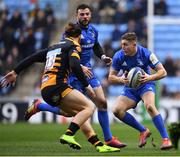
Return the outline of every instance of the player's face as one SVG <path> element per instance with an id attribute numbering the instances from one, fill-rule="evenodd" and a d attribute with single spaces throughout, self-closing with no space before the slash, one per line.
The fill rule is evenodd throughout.
<path id="1" fill-rule="evenodd" d="M 129 56 L 133 56 L 136 52 L 137 48 L 136 47 L 136 41 L 134 41 L 122 40 L 121 42 L 121 46 L 125 54 L 125 55 Z"/>
<path id="2" fill-rule="evenodd" d="M 77 13 L 77 21 L 82 25 L 86 27 L 89 23 L 91 18 L 91 11 L 87 8 L 85 9 L 79 9 Z"/>

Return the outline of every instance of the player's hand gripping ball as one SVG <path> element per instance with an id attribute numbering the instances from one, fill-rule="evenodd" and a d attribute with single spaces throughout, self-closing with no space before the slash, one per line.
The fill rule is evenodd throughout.
<path id="1" fill-rule="evenodd" d="M 128 86 L 131 88 L 135 88 L 134 89 L 138 88 L 141 84 L 140 79 L 143 74 L 143 70 L 139 67 L 135 67 L 131 69 L 128 73 L 127 77 L 129 81 L 129 82 Z"/>

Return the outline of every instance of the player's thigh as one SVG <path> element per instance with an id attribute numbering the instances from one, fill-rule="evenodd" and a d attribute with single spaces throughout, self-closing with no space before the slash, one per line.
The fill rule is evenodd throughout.
<path id="1" fill-rule="evenodd" d="M 114 103 L 113 107 L 113 111 L 120 110 L 126 111 L 130 109 L 135 107 L 136 106 L 136 102 L 135 101 L 131 99 L 126 96 L 121 95 L 117 97 Z"/>
<path id="2" fill-rule="evenodd" d="M 94 103 L 95 103 L 98 108 L 99 109 L 104 110 L 105 109 L 106 111 L 107 107 L 107 101 L 104 94 L 102 87 L 103 86 L 100 86 L 94 89 L 94 91 L 96 96 L 94 96 L 96 97 L 92 99 Z"/>
<path id="3" fill-rule="evenodd" d="M 147 92 L 142 95 L 142 99 L 144 103 L 147 110 L 151 117 L 153 117 L 159 114 L 159 113 L 155 105 L 155 93 L 151 91 L 149 91 Z"/>
<path id="4" fill-rule="evenodd" d="M 106 99 L 103 91 L 102 86 L 98 86 L 100 87 L 93 88 L 96 96 L 95 99 L 101 101 L 99 100 L 104 100 L 105 102 Z"/>
<path id="5" fill-rule="evenodd" d="M 88 80 L 89 83 L 93 89 L 95 93 L 96 97 L 95 99 L 100 100 L 105 100 L 105 96 L 101 85 L 99 80 L 94 76 L 94 77 Z"/>
<path id="6" fill-rule="evenodd" d="M 141 96 L 143 101 L 145 105 L 155 105 L 155 93 L 151 91 L 148 91 L 146 92 Z"/>
<path id="7" fill-rule="evenodd" d="M 63 98 L 61 102 L 61 106 L 62 110 L 64 110 L 66 112 L 77 112 L 75 113 L 82 111 L 82 110 L 87 108 L 91 110 L 94 110 L 94 106 L 93 102 L 86 98 L 82 93 L 75 89 L 72 90 L 72 91 Z"/>
<path id="8" fill-rule="evenodd" d="M 85 91 L 85 89 L 80 81 L 75 77 L 71 77 L 73 76 L 69 77 L 68 83 L 75 89 L 76 89 L 82 93 L 86 92 Z"/>

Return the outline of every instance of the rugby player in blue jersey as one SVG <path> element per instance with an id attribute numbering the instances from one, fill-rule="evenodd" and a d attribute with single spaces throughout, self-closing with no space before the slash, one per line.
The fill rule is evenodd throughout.
<path id="1" fill-rule="evenodd" d="M 77 7 L 76 13 L 77 18 L 77 22 L 80 26 L 82 31 L 81 40 L 81 45 L 82 49 L 80 62 L 83 70 L 87 77 L 88 82 L 94 90 L 96 96 L 95 98 L 91 98 L 96 105 L 98 109 L 98 119 L 103 131 L 105 142 L 107 145 L 119 148 L 124 147 L 127 145 L 125 144 L 120 142 L 117 138 L 112 136 L 112 134 L 110 130 L 109 119 L 107 111 L 107 102 L 103 92 L 102 87 L 99 81 L 94 74 L 91 68 L 91 64 L 90 61 L 94 52 L 97 57 L 98 57 L 108 65 L 110 65 L 112 61 L 112 59 L 111 58 L 106 56 L 103 51 L 98 41 L 98 33 L 96 29 L 90 24 L 91 16 L 91 9 L 88 5 L 84 4 L 82 4 Z M 48 111 L 52 112 L 56 114 L 62 114 L 62 110 L 60 111 L 58 107 L 54 108 L 50 105 L 45 103 L 43 103 L 39 100 L 35 100 L 32 106 L 27 110 L 26 115 L 26 119 L 28 119 L 33 115 L 39 111 Z M 69 83 L 73 88 L 77 89 L 83 93 L 85 94 L 85 89 L 81 82 L 72 74 L 69 78 Z M 85 126 L 80 129 L 86 134 L 86 128 Z"/>
<path id="2" fill-rule="evenodd" d="M 142 100 L 145 106 L 147 111 L 152 118 L 153 123 L 159 132 L 162 138 L 162 142 L 161 149 L 169 149 L 173 147 L 170 140 L 162 118 L 155 105 L 155 83 L 152 81 L 155 81 L 165 77 L 167 75 L 166 71 L 163 66 L 158 60 L 154 53 L 152 53 L 147 49 L 137 44 L 137 37 L 134 32 L 130 32 L 124 34 L 121 38 L 121 45 L 122 49 L 116 52 L 113 58 L 112 66 L 111 66 L 108 79 L 112 83 L 117 83 L 125 85 L 123 90 L 121 94 L 117 98 L 113 107 L 113 112 L 116 117 L 128 125 L 134 128 L 140 132 L 139 147 L 145 146 L 147 138 L 150 137 L 151 133 L 149 129 L 145 127 L 141 124 L 130 114 L 126 111 L 132 108 L 135 108 L 138 102 Z M 126 76 L 126 72 L 127 72 L 134 67 L 139 67 L 143 69 L 144 73 L 139 81 L 142 83 L 137 89 L 133 89 L 127 86 L 128 84 L 128 80 Z M 152 74 L 150 73 L 150 68 L 154 69 L 156 73 Z M 121 76 L 118 75 L 120 70 L 124 72 Z"/>

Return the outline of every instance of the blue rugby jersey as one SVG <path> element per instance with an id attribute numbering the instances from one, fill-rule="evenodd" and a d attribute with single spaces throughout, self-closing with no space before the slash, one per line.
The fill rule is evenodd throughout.
<path id="1" fill-rule="evenodd" d="M 97 44 L 98 40 L 98 32 L 95 27 L 91 24 L 89 24 L 87 28 L 83 27 L 81 27 L 82 32 L 80 46 L 81 44 L 82 49 L 80 57 L 81 58 L 80 61 L 81 64 L 88 67 L 91 67 L 90 61 L 92 56 L 93 56 L 93 48 L 96 42 Z M 64 39 L 64 33 L 60 39 Z"/>
<path id="2" fill-rule="evenodd" d="M 87 28 L 81 27 L 82 32 L 80 45 L 81 45 L 80 63 L 81 64 L 87 67 L 91 67 L 90 61 L 92 56 L 93 56 L 94 51 L 93 50 L 94 45 L 98 42 L 98 32 L 92 24 L 89 24 Z M 70 85 L 75 88 L 82 92 L 84 92 L 84 88 L 75 76 L 74 74 L 71 74 L 68 80 Z M 92 70 L 91 68 L 91 70 L 93 74 L 92 78 L 87 78 L 87 79 L 89 83 L 92 87 L 93 88 L 99 87 L 100 86 L 100 82 L 98 80 L 95 76 Z M 64 39 L 64 34 L 63 37 Z"/>
<path id="3" fill-rule="evenodd" d="M 133 56 L 126 56 L 123 51 L 122 49 L 116 52 L 113 58 L 112 67 L 115 70 L 119 72 L 121 70 L 126 71 L 124 70 L 128 71 L 132 68 L 135 67 L 139 67 L 143 69 L 147 74 L 150 74 L 150 66 L 153 70 L 156 66 L 156 65 L 160 63 L 154 53 L 151 53 L 147 48 L 140 46 L 142 45 L 137 45 L 137 53 Z"/>
<path id="4" fill-rule="evenodd" d="M 80 59 L 82 65 L 89 67 L 91 67 L 90 62 L 91 58 L 93 54 L 93 50 L 94 44 L 98 42 L 98 33 L 96 29 L 90 24 L 89 24 L 87 28 L 80 28 L 82 29 L 81 42 L 80 44 L 82 48 L 81 59 L 81 61 Z"/>

